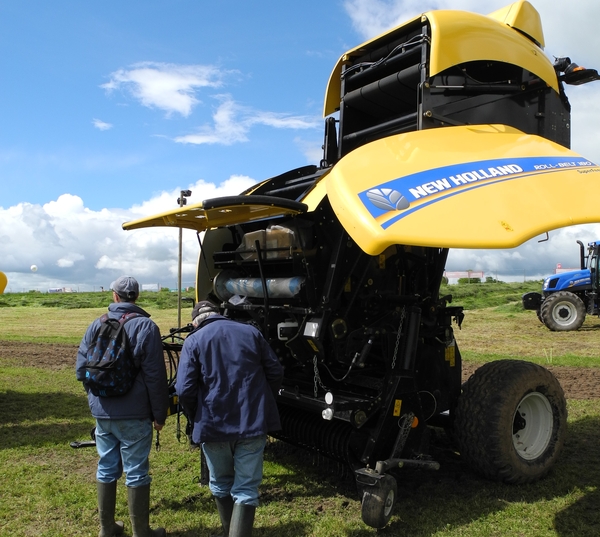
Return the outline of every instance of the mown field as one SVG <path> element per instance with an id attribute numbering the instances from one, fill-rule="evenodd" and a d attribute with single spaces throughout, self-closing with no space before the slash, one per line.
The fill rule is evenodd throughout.
<path id="1" fill-rule="evenodd" d="M 466 305 L 465 321 L 456 334 L 468 372 L 484 362 L 502 358 L 526 359 L 548 366 L 564 384 L 569 410 L 569 435 L 561 459 L 547 478 L 530 486 L 511 486 L 485 481 L 462 467 L 459 456 L 441 434 L 434 453 L 443 466 L 438 472 L 407 471 L 399 485 L 399 499 L 389 525 L 379 532 L 362 524 L 359 499 L 351 475 L 342 467 L 276 441 L 266 451 L 265 475 L 255 527 L 254 536 L 362 537 L 376 534 L 405 537 L 448 536 L 592 537 L 600 535 L 600 399 L 598 347 L 600 319 L 589 318 L 579 332 L 553 334 L 540 324 L 534 312 L 522 311 L 519 300 L 523 292 L 539 289 L 539 282 L 523 284 L 491 284 L 450 286 L 443 291 L 454 295 L 453 305 Z M 29 292 L 22 295 L 0 295 L 0 455 L 0 536 L 97 536 L 98 529 L 95 490 L 96 453 L 94 448 L 74 449 L 68 444 L 74 440 L 87 440 L 93 424 L 81 386 L 75 381 L 73 368 L 76 347 L 86 326 L 106 308 L 110 295 L 97 293 L 53 296 Z M 172 416 L 160 436 L 161 450 L 152 452 L 152 521 L 167 528 L 169 535 L 208 537 L 219 530 L 218 518 L 207 487 L 199 483 L 199 454 L 188 446 L 183 435 L 178 439 L 177 420 Z M 151 293 L 142 297 L 141 304 L 151 312 L 164 334 L 177 323 L 177 312 L 172 293 Z M 128 524 L 124 485 L 119 488 L 117 515 Z M 186 322 L 192 304 L 185 303 L 181 318 Z"/>

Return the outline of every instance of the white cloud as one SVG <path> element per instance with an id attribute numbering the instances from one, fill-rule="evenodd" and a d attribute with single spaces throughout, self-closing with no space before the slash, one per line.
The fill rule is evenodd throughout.
<path id="1" fill-rule="evenodd" d="M 92 123 L 94 127 L 102 131 L 108 130 L 112 128 L 113 126 L 112 124 L 108 123 L 96 118 L 92 119 Z"/>
<path id="2" fill-rule="evenodd" d="M 108 286 L 120 273 L 131 273 L 138 277 L 141 282 L 175 286 L 177 271 L 178 229 L 165 228 L 124 232 L 121 227 L 123 222 L 174 208 L 180 187 L 169 192 L 162 192 L 138 205 L 125 209 L 107 208 L 97 211 L 87 208 L 81 198 L 67 193 L 43 205 L 23 203 L 0 210 L 0 239 L 4 247 L 0 268 L 9 278 L 7 290 L 17 291 L 64 286 L 87 290 Z M 201 89 L 219 89 L 231 73 L 209 65 L 180 65 L 152 62 L 143 62 L 115 71 L 102 86 L 107 92 L 121 91 L 132 96 L 143 106 L 188 117 L 199 103 Z M 559 261 L 564 266 L 577 266 L 579 251 L 575 240 L 590 241 L 600 237 L 600 225 L 575 227 L 551 232 L 549 242 L 539 243 L 540 236 L 513 250 L 451 250 L 448 265 L 449 270 L 483 270 L 490 275 L 505 274 L 530 277 L 547 274 Z M 540 11 L 549 54 L 568 55 L 579 64 L 599 68 L 596 51 L 600 49 L 600 33 L 593 27 L 600 16 L 600 4 L 595 0 L 578 0 L 576 12 L 557 9 L 555 0 L 534 0 L 533 4 Z M 194 144 L 231 144 L 246 141 L 252 128 L 260 125 L 275 128 L 309 129 L 322 127 L 322 119 L 261 111 L 240 105 L 230 95 L 220 95 L 211 120 L 194 133 L 176 138 L 176 142 Z M 461 9 L 488 13 L 509 4 L 509 0 L 440 0 L 436 1 L 346 0 L 344 6 L 356 30 L 366 40 L 424 11 L 432 9 Z M 573 148 L 587 158 L 600 162 L 600 133 L 595 127 L 600 121 L 600 106 L 595 82 L 586 86 L 566 88 L 573 107 Z M 200 180 L 184 187 L 192 190 L 190 204 L 218 196 L 237 194 L 255 183 L 248 177 L 236 176 L 219 185 Z M 193 282 L 198 251 L 196 234 L 184 229 L 183 281 Z M 308 154 L 314 150 L 311 143 L 297 138 L 296 143 Z M 0 160 L 7 161 L 19 155 L 4 148 L 0 154 Z M 94 118 L 93 127 L 101 129 L 113 125 Z M 89 161 L 88 168 L 96 168 L 105 162 Z M 35 274 L 29 270 L 33 263 L 39 267 Z"/>
<path id="3" fill-rule="evenodd" d="M 346 0 L 343 4 L 345 10 L 351 21 L 354 28 L 365 40 L 373 37 L 393 27 L 398 25 L 427 10 L 425 6 L 429 3 L 416 0 Z"/>
<path id="4" fill-rule="evenodd" d="M 111 74 L 110 81 L 100 86 L 109 92 L 119 89 L 123 89 L 128 92 L 144 106 L 163 110 L 168 114 L 177 113 L 185 117 L 189 116 L 196 105 L 200 103 L 196 95 L 197 89 L 206 87 L 215 88 L 222 86 L 225 75 L 232 73 L 219 70 L 215 66 L 169 64 L 152 62 L 135 63 L 130 69 L 121 69 Z M 248 141 L 248 133 L 253 126 L 262 125 L 278 129 L 306 129 L 321 128 L 322 118 L 302 116 L 257 110 L 239 104 L 228 94 L 212 95 L 219 102 L 212 116 L 212 124 L 201 125 L 195 132 L 179 136 L 174 139 L 178 143 L 199 145 L 210 144 L 230 145 Z M 94 124 L 97 128 L 104 129 L 113 126 L 94 119 Z"/>
<path id="5" fill-rule="evenodd" d="M 164 111 L 168 114 L 177 113 L 185 117 L 189 116 L 193 108 L 199 101 L 196 97 L 196 91 L 200 88 L 211 87 L 215 88 L 220 86 L 225 72 L 212 65 L 182 65 L 154 62 L 142 62 L 133 65 L 129 68 L 117 70 L 110 75 L 110 81 L 100 86 L 109 92 L 119 89 L 123 89 L 128 92 L 143 105 L 150 108 L 157 108 Z"/>
<path id="6" fill-rule="evenodd" d="M 323 141 L 307 140 L 298 137 L 294 139 L 294 143 L 304 155 L 306 157 L 306 161 L 310 163 L 319 163 L 323 157 L 323 149 L 322 147 Z"/>
<path id="7" fill-rule="evenodd" d="M 66 253 L 65 257 L 58 259 L 56 263 L 58 267 L 63 268 L 69 268 L 74 266 L 76 262 L 85 260 L 85 256 L 81 254 L 75 252 L 71 252 L 67 254 Z"/>
<path id="8" fill-rule="evenodd" d="M 450 271 L 459 271 L 472 270 L 483 271 L 486 277 L 490 276 L 505 281 L 521 281 L 535 279 L 540 279 L 551 274 L 559 263 L 565 268 L 578 268 L 580 263 L 580 254 L 579 245 L 575 242 L 579 240 L 585 244 L 600 238 L 600 224 L 588 224 L 563 228 L 549 232 L 548 236 L 542 235 L 528 241 L 519 247 L 508 250 L 489 250 L 451 249 L 446 267 Z"/>
<path id="9" fill-rule="evenodd" d="M 0 208 L 0 236 L 5 254 L 0 262 L 0 270 L 8 276 L 7 292 L 21 292 L 33 289 L 44 291 L 53 287 L 69 287 L 83 291 L 105 288 L 120 274 L 128 273 L 137 277 L 141 283 L 157 283 L 169 287 L 176 287 L 179 229 L 158 228 L 124 231 L 121 226 L 125 222 L 176 208 L 181 187 L 168 192 L 162 192 L 142 203 L 128 209 L 104 209 L 97 211 L 87 208 L 80 197 L 66 194 L 42 206 L 24 202 L 6 209 Z M 191 205 L 211 198 L 238 194 L 255 184 L 255 180 L 245 176 L 233 176 L 219 185 L 200 180 L 184 187 L 193 191 L 187 202 Z M 197 236 L 192 230 L 183 230 L 183 245 L 182 282 L 191 286 L 195 279 L 195 270 L 198 253 Z M 39 266 L 36 274 L 29 271 L 32 264 Z"/>
<path id="10" fill-rule="evenodd" d="M 322 119 L 318 118 L 260 111 L 240 105 L 233 100 L 230 95 L 217 95 L 220 103 L 213 115 L 213 125 L 206 125 L 201 127 L 194 133 L 175 138 L 176 142 L 187 144 L 214 144 L 231 145 L 235 143 L 248 141 L 247 134 L 254 125 L 264 125 L 280 129 L 313 129 L 322 127 Z"/>
<path id="11" fill-rule="evenodd" d="M 488 0 L 484 2 L 478 0 L 344 0 L 343 6 L 355 30 L 366 40 L 405 22 L 424 12 L 438 9 L 451 10 L 460 10 L 485 14 L 491 13 L 510 4 L 510 0 Z M 569 50 L 586 48 L 590 51 L 585 55 L 591 57 L 595 56 L 599 39 L 594 25 L 600 15 L 600 4 L 595 0 L 577 0 L 576 10 L 566 11 L 557 8 L 555 0 L 533 0 L 532 4 L 540 14 L 547 45 L 551 46 L 552 51 L 561 49 L 563 45 L 568 45 L 563 52 L 556 52 L 557 56 L 570 54 Z M 580 13 L 585 13 L 585 17 L 581 17 Z"/>

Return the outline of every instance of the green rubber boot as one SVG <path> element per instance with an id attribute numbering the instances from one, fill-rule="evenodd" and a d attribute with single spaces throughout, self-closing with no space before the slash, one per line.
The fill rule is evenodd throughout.
<path id="1" fill-rule="evenodd" d="M 97 490 L 98 508 L 100 523 L 99 537 L 114 537 L 122 534 L 124 526 L 122 521 L 115 521 L 115 513 L 116 497 L 117 481 L 108 483 L 97 482 Z"/>
<path id="2" fill-rule="evenodd" d="M 256 507 L 249 505 L 235 503 L 234 505 L 229 532 L 229 537 L 251 537 L 252 533 Z"/>
<path id="3" fill-rule="evenodd" d="M 149 523 L 150 485 L 136 487 L 128 487 L 128 504 L 133 533 L 133 537 L 166 537 L 166 532 L 164 528 L 151 529 Z"/>
<path id="4" fill-rule="evenodd" d="M 232 516 L 234 504 L 233 498 L 229 495 L 225 497 L 220 497 L 214 496 L 217 508 L 220 518 L 223 529 L 223 537 L 229 537 L 230 524 Z"/>

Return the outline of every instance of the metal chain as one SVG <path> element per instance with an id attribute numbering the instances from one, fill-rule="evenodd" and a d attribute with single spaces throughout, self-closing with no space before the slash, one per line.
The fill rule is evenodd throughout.
<path id="1" fill-rule="evenodd" d="M 395 346 L 391 367 L 393 369 L 395 368 L 401 336 L 403 324 L 405 318 L 406 308 L 407 307 L 403 306 L 401 314 L 400 320 Z"/>
<path id="2" fill-rule="evenodd" d="M 322 383 L 318 369 L 317 364 L 317 357 L 315 354 L 313 358 L 314 374 L 314 397 L 317 398 L 318 394 L 318 386 L 320 386 L 323 390 L 327 391 L 327 390 L 326 386 Z"/>

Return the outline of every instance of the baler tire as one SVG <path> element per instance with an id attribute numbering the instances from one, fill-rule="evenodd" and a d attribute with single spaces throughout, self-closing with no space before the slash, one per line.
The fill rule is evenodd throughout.
<path id="1" fill-rule="evenodd" d="M 397 496 L 397 484 L 395 479 L 389 475 L 385 475 L 376 485 L 365 489 L 363 493 L 361 514 L 363 522 L 367 525 L 374 528 L 384 528 L 390 520 Z"/>
<path id="2" fill-rule="evenodd" d="M 563 447 L 566 434 L 567 408 L 563 390 L 553 374 L 541 366 L 529 362 L 514 360 L 499 360 L 480 367 L 463 385 L 456 412 L 455 431 L 462 459 L 470 468 L 486 478 L 507 483 L 521 484 L 534 482 L 547 474 L 555 463 Z"/>
<path id="3" fill-rule="evenodd" d="M 567 291 L 559 291 L 545 298 L 540 309 L 540 316 L 544 324 L 552 331 L 571 331 L 578 330 L 582 325 L 585 320 L 586 314 L 586 310 L 584 302 L 576 295 Z"/>

